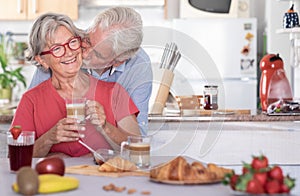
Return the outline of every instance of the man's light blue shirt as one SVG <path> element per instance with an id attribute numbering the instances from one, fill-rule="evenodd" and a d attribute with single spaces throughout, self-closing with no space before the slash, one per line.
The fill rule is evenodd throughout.
<path id="1" fill-rule="evenodd" d="M 152 86 L 153 76 L 150 58 L 142 48 L 140 48 L 136 55 L 119 66 L 108 70 L 100 76 L 95 70 L 87 70 L 91 75 L 100 80 L 111 82 L 116 82 L 123 86 L 126 90 L 139 110 L 140 112 L 137 117 L 140 129 L 142 135 L 146 135 L 148 128 L 148 116 L 149 102 L 152 91 Z M 34 75 L 29 88 L 31 88 L 46 80 L 50 77 L 50 72 L 45 72 L 40 69 L 37 69 Z"/>

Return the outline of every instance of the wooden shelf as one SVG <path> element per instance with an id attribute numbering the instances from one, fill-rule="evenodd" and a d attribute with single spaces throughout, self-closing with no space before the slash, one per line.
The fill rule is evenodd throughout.
<path id="1" fill-rule="evenodd" d="M 293 27 L 295 28 L 290 28 L 280 29 L 276 30 L 276 33 L 282 34 L 287 33 L 300 33 L 300 27 Z"/>
<path id="2" fill-rule="evenodd" d="M 141 6 L 145 7 L 152 6 L 164 6 L 164 0 L 96 0 L 98 1 L 92 0 L 80 0 L 79 3 L 80 1 L 79 5 L 83 7 L 90 7 L 101 6 L 105 7 L 110 6 L 137 6 L 137 7 Z"/>

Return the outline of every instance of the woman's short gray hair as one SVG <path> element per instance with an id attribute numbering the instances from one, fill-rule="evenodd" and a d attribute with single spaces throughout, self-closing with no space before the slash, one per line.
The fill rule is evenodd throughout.
<path id="1" fill-rule="evenodd" d="M 103 12 L 98 14 L 94 19 L 92 26 L 88 30 L 88 32 L 96 30 L 98 28 L 100 28 L 101 32 L 106 34 L 108 39 L 112 44 L 113 53 L 117 56 L 115 60 L 122 61 L 131 58 L 137 51 L 140 47 L 143 37 L 143 25 L 142 20 L 140 14 L 133 9 L 128 7 L 115 7 L 107 9 Z"/>
<path id="2" fill-rule="evenodd" d="M 29 35 L 29 42 L 26 57 L 27 60 L 33 62 L 35 65 L 40 66 L 38 62 L 36 61 L 35 60 L 35 56 L 39 55 L 47 45 L 51 43 L 51 41 L 54 37 L 53 38 L 54 34 L 58 27 L 63 26 L 67 28 L 74 36 L 79 36 L 82 38 L 86 37 L 85 36 L 84 32 L 76 27 L 68 16 L 60 14 L 52 13 L 47 13 L 38 17 L 35 21 L 31 29 L 31 31 Z"/>

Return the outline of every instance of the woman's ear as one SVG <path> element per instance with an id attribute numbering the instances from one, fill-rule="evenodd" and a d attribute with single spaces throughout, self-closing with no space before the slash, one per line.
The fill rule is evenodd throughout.
<path id="1" fill-rule="evenodd" d="M 40 57 L 42 56 L 38 55 L 34 57 L 36 58 L 35 59 L 41 66 L 42 64 L 43 68 L 47 70 L 48 68 L 49 70 L 49 67 L 44 59 Z"/>

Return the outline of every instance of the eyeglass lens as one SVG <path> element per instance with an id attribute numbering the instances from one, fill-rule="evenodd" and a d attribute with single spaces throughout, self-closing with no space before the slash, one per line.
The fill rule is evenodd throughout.
<path id="1" fill-rule="evenodd" d="M 72 50 L 77 50 L 80 46 L 80 42 L 79 38 L 74 38 L 72 39 L 68 42 L 62 45 L 58 45 L 52 49 L 53 55 L 57 57 L 60 57 L 64 55 L 66 51 L 66 50 L 65 46 L 68 45 L 68 47 Z"/>
<path id="2" fill-rule="evenodd" d="M 49 51 L 42 52 L 41 55 L 52 53 L 51 54 L 56 57 L 61 57 L 65 54 L 66 50 L 66 45 L 68 45 L 69 49 L 72 50 L 77 50 L 81 45 L 81 41 L 80 37 L 75 37 L 71 39 L 70 38 L 69 42 L 65 43 L 66 44 L 57 45 L 53 46 Z"/>

